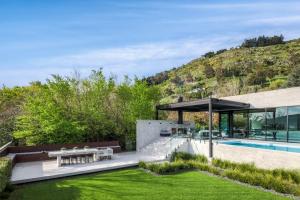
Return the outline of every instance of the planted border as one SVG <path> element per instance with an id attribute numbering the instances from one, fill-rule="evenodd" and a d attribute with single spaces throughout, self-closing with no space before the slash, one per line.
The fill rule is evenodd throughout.
<path id="1" fill-rule="evenodd" d="M 171 156 L 171 162 L 157 163 L 150 163 L 140 162 L 139 167 L 143 168 L 160 175 L 175 173 L 186 170 L 198 170 L 207 172 L 234 180 L 251 185 L 260 187 L 282 193 L 295 195 L 296 196 L 300 196 L 300 172 L 295 170 L 289 170 L 279 169 L 269 170 L 258 168 L 252 163 L 237 163 L 228 161 L 224 161 L 219 159 L 213 159 L 210 165 L 207 159 L 205 156 L 193 155 L 186 153 L 178 152 L 174 152 Z"/>
<path id="2" fill-rule="evenodd" d="M 224 161 L 220 159 L 213 159 L 212 161 L 212 165 L 216 167 L 218 167 L 225 170 L 225 169 L 229 169 L 242 172 L 244 173 L 248 172 L 254 174 L 259 174 L 268 175 L 273 177 L 276 178 L 290 182 L 294 184 L 300 184 L 300 175 L 299 171 L 293 170 L 278 169 L 270 170 L 258 168 L 252 163 L 236 163 L 228 161 Z"/>
<path id="3" fill-rule="evenodd" d="M 11 176 L 12 164 L 11 160 L 9 158 L 1 157 L 0 158 L 0 193 L 4 190 L 9 182 L 10 176 Z"/>

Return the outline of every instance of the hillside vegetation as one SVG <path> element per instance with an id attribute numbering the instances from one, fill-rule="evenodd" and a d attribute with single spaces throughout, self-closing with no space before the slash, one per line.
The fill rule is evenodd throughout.
<path id="1" fill-rule="evenodd" d="M 154 76 L 145 79 L 151 85 L 158 85 L 162 88 L 163 98 L 161 101 L 163 103 L 176 101 L 179 95 L 183 95 L 185 99 L 202 98 L 210 96 L 218 97 L 242 94 L 260 91 L 270 90 L 287 87 L 300 86 L 300 39 L 284 42 L 281 41 L 279 36 L 270 37 L 270 40 L 279 40 L 275 46 L 266 42 L 262 42 L 266 37 L 261 37 L 247 40 L 239 47 L 228 50 L 224 49 L 214 52 L 209 52 L 199 58 L 177 68 L 167 71 L 159 73 Z"/>
<path id="2" fill-rule="evenodd" d="M 0 145 L 12 140 L 19 145 L 24 144 L 28 145 L 110 140 L 115 139 L 119 140 L 123 148 L 130 150 L 135 147 L 135 128 L 137 119 L 151 119 L 155 117 L 155 107 L 158 103 L 175 102 L 179 95 L 183 95 L 186 100 L 211 96 L 219 97 L 287 87 L 300 86 L 300 39 L 286 42 L 283 40 L 283 36 L 268 37 L 262 36 L 261 37 L 245 40 L 241 46 L 230 50 L 222 49 L 215 52 L 209 52 L 187 64 L 142 80 L 136 79 L 132 81 L 127 77 L 120 84 L 112 77 L 105 78 L 101 70 L 92 71 L 89 77 L 82 78 L 78 75 L 65 77 L 54 75 L 44 83 L 39 81 L 33 82 L 28 86 L 8 88 L 4 86 L 0 90 Z M 198 114 L 193 120 L 202 126 L 207 126 L 207 116 Z M 176 113 L 169 113 L 164 117 L 170 119 L 177 118 Z M 184 117 L 194 117 L 189 115 Z"/>

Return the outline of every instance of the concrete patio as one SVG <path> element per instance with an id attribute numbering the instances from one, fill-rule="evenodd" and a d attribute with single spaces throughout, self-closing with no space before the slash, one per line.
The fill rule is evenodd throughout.
<path id="1" fill-rule="evenodd" d="M 50 179 L 90 173 L 124 168 L 129 167 L 137 166 L 139 161 L 161 161 L 165 159 L 164 157 L 160 156 L 150 156 L 142 153 L 132 152 L 123 153 L 115 154 L 114 155 L 112 160 L 106 160 L 92 163 L 82 164 L 78 164 L 66 166 L 58 167 L 56 161 L 57 160 L 45 161 L 41 161 L 21 163 L 17 163 L 14 167 L 12 172 L 11 181 L 12 184 L 19 184 Z"/>

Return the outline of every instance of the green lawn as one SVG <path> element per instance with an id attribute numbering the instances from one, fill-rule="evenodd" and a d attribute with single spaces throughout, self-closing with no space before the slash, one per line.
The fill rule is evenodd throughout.
<path id="1" fill-rule="evenodd" d="M 265 200 L 284 199 L 288 199 L 281 196 L 278 196 L 271 193 L 244 186 L 216 177 L 209 176 L 200 172 L 195 171 L 182 173 L 174 175 L 160 176 L 154 176 L 137 169 L 127 169 L 118 171 L 108 172 L 70 178 L 43 182 L 20 186 L 13 192 L 10 199 L 41 200 L 71 200 L 81 199 L 90 200 L 94 199 L 105 200 L 151 200 L 155 199 L 168 200 L 192 200 L 207 199 L 212 200 L 216 199 L 229 200 L 248 200 L 252 199 L 254 200 L 261 199 Z"/>

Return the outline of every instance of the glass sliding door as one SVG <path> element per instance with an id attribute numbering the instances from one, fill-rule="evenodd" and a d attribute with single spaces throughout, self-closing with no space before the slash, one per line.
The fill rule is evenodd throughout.
<path id="1" fill-rule="evenodd" d="M 274 108 L 270 108 L 266 109 L 266 130 L 265 128 L 266 134 L 266 140 L 276 140 L 276 136 L 277 132 L 276 127 L 276 109 Z"/>
<path id="2" fill-rule="evenodd" d="M 236 138 L 247 138 L 249 137 L 248 120 L 248 111 L 240 111 L 238 112 L 234 112 L 233 115 L 233 137 Z"/>
<path id="3" fill-rule="evenodd" d="M 266 115 L 265 110 L 250 110 L 249 113 L 249 138 L 257 139 L 261 140 L 265 140 L 266 138 Z"/>
<path id="4" fill-rule="evenodd" d="M 220 125 L 219 129 L 220 127 L 220 132 L 223 138 L 224 137 L 228 137 L 229 135 L 229 114 L 227 113 L 220 113 Z"/>
<path id="5" fill-rule="evenodd" d="M 290 106 L 288 107 L 283 107 L 260 109 L 254 109 L 238 111 L 233 111 L 232 119 L 230 113 L 231 112 L 221 112 L 219 118 L 219 130 L 223 137 L 244 138 L 256 139 L 261 140 L 267 140 L 283 142 L 296 142 L 300 143 L 300 106 Z"/>
<path id="6" fill-rule="evenodd" d="M 293 107 L 288 107 L 288 141 L 291 142 L 300 142 L 300 106 L 291 106 Z"/>
<path id="7" fill-rule="evenodd" d="M 276 131 L 274 133 L 274 139 L 277 141 L 287 141 L 287 107 L 278 107 L 280 108 L 276 108 L 275 119 L 275 123 Z"/>

